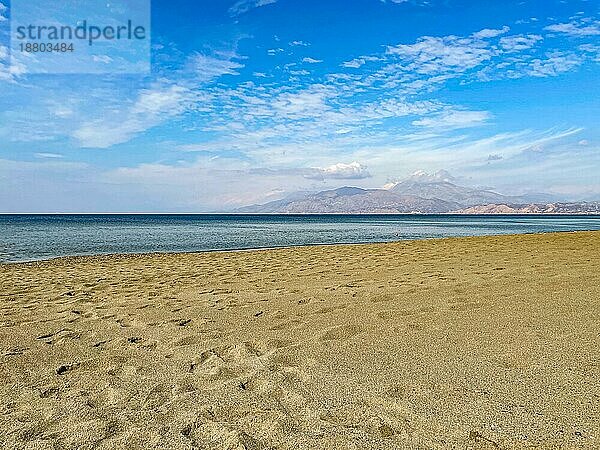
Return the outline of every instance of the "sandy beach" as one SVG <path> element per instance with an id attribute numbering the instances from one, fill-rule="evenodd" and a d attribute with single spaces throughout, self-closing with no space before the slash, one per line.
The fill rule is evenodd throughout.
<path id="1" fill-rule="evenodd" d="M 82 257 L 0 266 L 0 441 L 4 449 L 393 449 L 600 448 L 600 232 L 571 233 L 450 239 L 382 244 L 310 247 L 242 252 Z"/>

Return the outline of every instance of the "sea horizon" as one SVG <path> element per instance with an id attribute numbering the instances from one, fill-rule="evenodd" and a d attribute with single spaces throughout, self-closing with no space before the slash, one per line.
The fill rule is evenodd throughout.
<path id="1" fill-rule="evenodd" d="M 189 253 L 219 251 L 241 251 L 319 245 L 361 244 L 457 237 L 600 230 L 600 215 L 532 214 L 483 215 L 453 214 L 315 214 L 204 213 L 200 214 L 166 213 L 93 213 L 81 214 L 70 213 L 66 214 L 0 214 L 0 263 L 32 262 L 63 257 L 126 254 L 171 253 Z"/>

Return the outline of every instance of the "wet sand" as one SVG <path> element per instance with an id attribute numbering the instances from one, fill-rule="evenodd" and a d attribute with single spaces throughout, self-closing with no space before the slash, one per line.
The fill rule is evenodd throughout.
<path id="1" fill-rule="evenodd" d="M 84 257 L 0 266 L 0 442 L 5 449 L 393 449 L 600 448 L 600 232 L 449 239 L 381 244 L 292 248 L 246 252 Z"/>

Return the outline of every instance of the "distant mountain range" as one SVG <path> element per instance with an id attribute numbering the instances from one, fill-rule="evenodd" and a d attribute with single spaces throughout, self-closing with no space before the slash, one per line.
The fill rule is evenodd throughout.
<path id="1" fill-rule="evenodd" d="M 391 191 L 405 195 L 413 195 L 424 198 L 436 198 L 451 202 L 457 203 L 462 207 L 500 203 L 517 204 L 536 202 L 545 202 L 553 200 L 551 196 L 544 194 L 539 194 L 523 196 L 507 196 L 488 190 L 478 189 L 460 186 L 456 184 L 456 179 L 450 175 L 447 171 L 442 170 L 431 175 L 421 171 L 417 172 L 407 179 L 398 183 L 388 186 Z"/>
<path id="2" fill-rule="evenodd" d="M 249 213 L 318 214 L 422 213 L 502 214 L 551 213 L 600 213 L 600 202 L 588 202 L 570 203 L 552 202 L 553 198 L 545 194 L 538 194 L 523 196 L 508 196 L 489 190 L 459 186 L 454 178 L 446 171 L 439 171 L 432 175 L 422 172 L 417 172 L 404 181 L 387 185 L 385 189 L 363 189 L 355 187 L 346 187 L 314 193 L 296 193 L 286 198 L 261 205 L 254 205 L 238 209 L 237 212 Z"/>

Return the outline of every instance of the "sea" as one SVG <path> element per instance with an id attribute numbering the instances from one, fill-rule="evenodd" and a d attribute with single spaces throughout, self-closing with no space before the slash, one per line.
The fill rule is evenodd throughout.
<path id="1" fill-rule="evenodd" d="M 108 214 L 54 215 L 0 215 L 0 262 L 5 263 L 52 259 L 60 256 L 164 252 L 194 252 L 269 248 L 323 244 L 368 243 L 452 237 L 594 230 L 600 230 L 600 216 L 534 215 L 280 215 L 226 214 Z"/>

